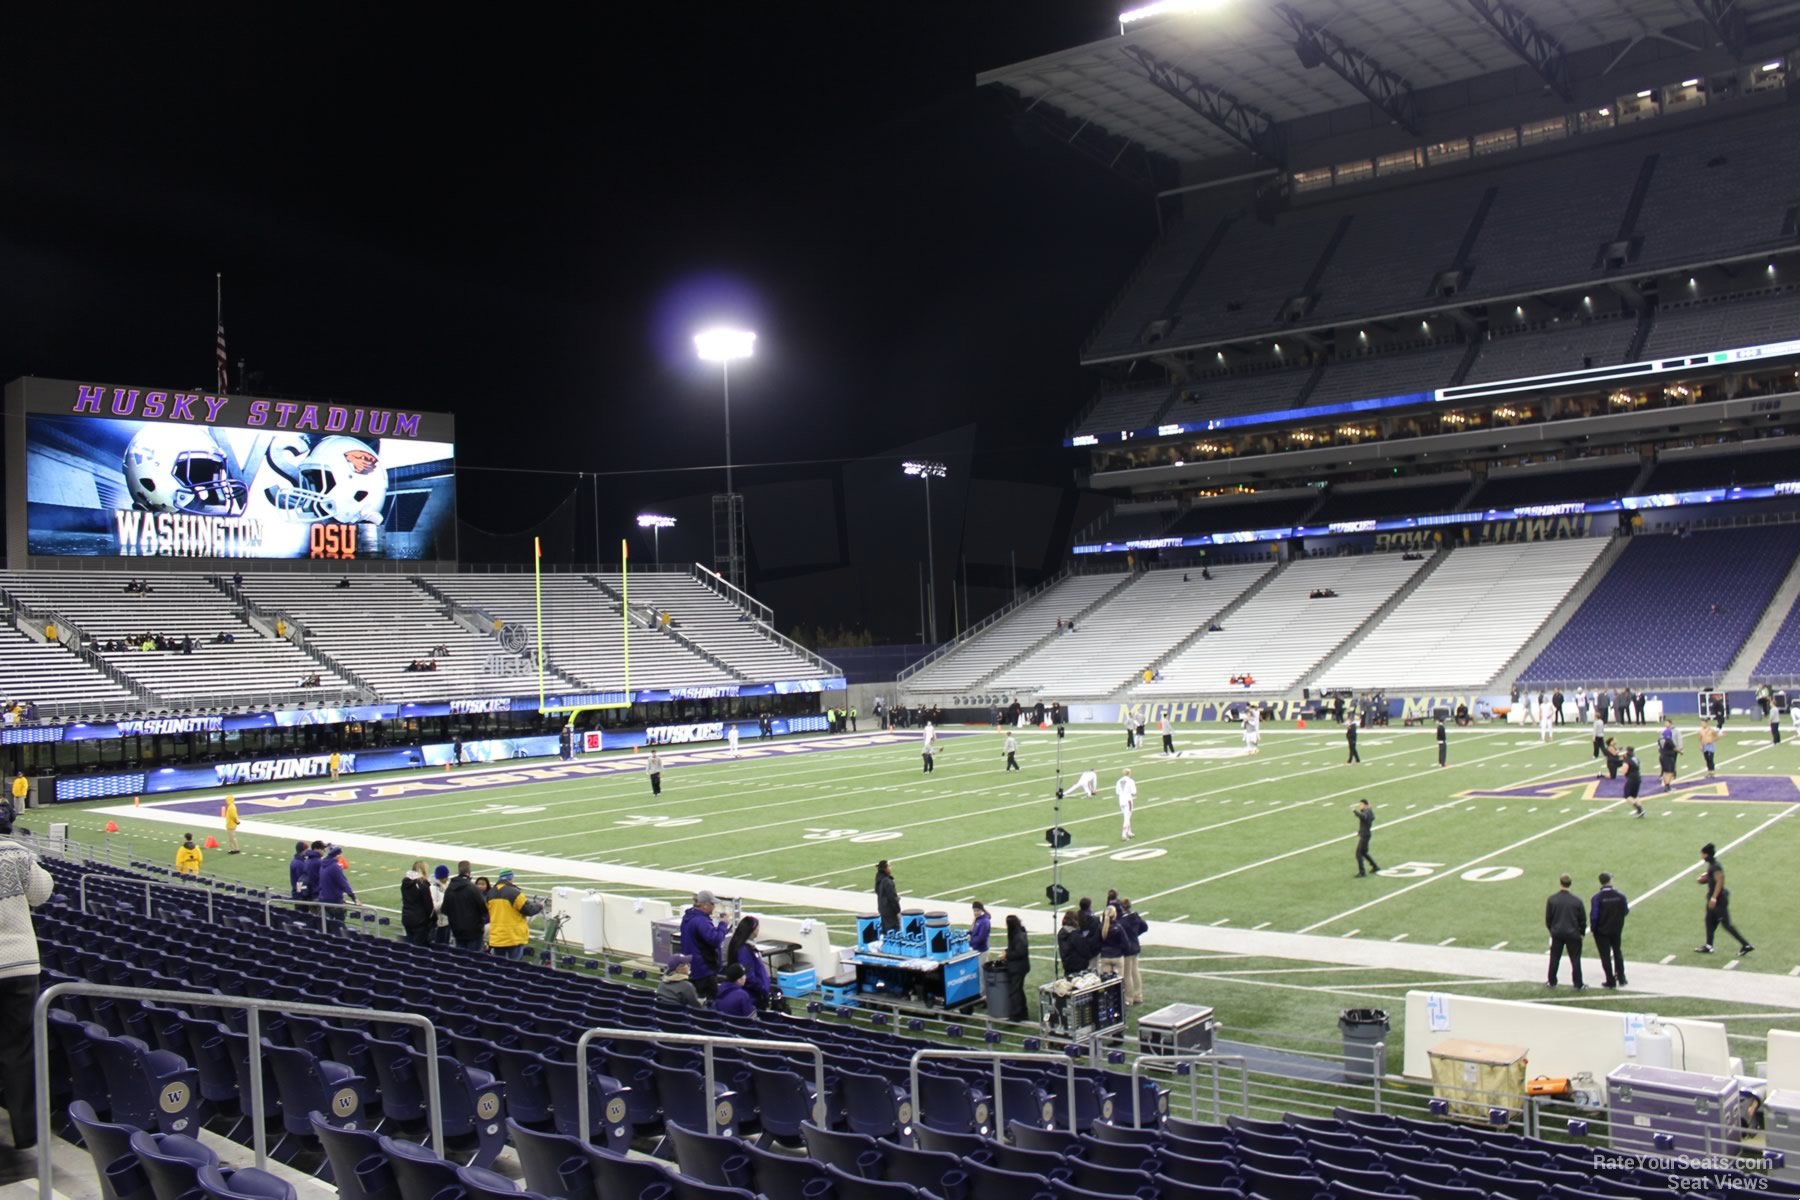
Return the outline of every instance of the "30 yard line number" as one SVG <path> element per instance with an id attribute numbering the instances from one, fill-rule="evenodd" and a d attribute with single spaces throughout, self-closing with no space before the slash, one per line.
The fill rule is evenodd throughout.
<path id="1" fill-rule="evenodd" d="M 1509 866 L 1487 865 L 1472 868 L 1461 873 L 1458 878 L 1468 882 L 1485 883 L 1509 881 L 1523 876 L 1523 869 Z M 1378 875 L 1391 878 L 1421 878 L 1433 875 L 1447 864 L 1440 863 L 1407 862 L 1379 870 Z"/>

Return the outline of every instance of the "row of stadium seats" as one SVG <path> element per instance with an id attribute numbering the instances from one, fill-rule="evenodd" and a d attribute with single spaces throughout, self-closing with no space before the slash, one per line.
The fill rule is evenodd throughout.
<path id="1" fill-rule="evenodd" d="M 1076 618 L 1116 588 L 1131 581 L 1126 573 L 1069 576 L 1043 591 L 977 635 L 908 678 L 909 691 L 948 693 L 967 689 L 1049 637 L 1057 636 L 1057 621 Z M 1079 621 L 1075 633 L 1060 636 L 1086 636 Z"/>
<path id="2" fill-rule="evenodd" d="M 519 686 L 490 670 L 498 640 L 456 619 L 445 598 L 536 629 L 536 602 L 531 575 L 466 573 L 413 577 L 376 574 L 337 575 L 313 573 L 255 573 L 243 575 L 243 595 L 265 614 L 267 627 L 282 617 L 294 627 L 286 640 L 258 632 L 223 579 L 196 572 L 0 572 L 0 590 L 35 613 L 52 615 L 100 645 L 155 634 L 176 638 L 183 649 L 101 651 L 106 662 L 148 693 L 151 704 L 212 706 L 256 703 L 303 690 L 301 682 L 317 675 L 316 689 L 370 689 L 380 698 L 400 701 L 502 694 Z M 631 681 L 635 686 L 668 687 L 820 677 L 828 668 L 798 653 L 740 607 L 688 574 L 647 573 L 634 577 Z M 624 636 L 617 597 L 618 575 L 593 578 L 554 574 L 543 578 L 545 647 L 555 687 L 617 688 L 625 679 Z M 10 698 L 117 712 L 143 707 L 146 702 L 64 646 L 41 643 L 0 624 L 0 666 Z M 673 614 L 672 630 L 650 615 L 651 608 Z M 436 660 L 430 672 L 410 671 L 411 663 Z M 125 590 L 138 577 L 148 581 L 149 591 Z"/>
<path id="3" fill-rule="evenodd" d="M 1165 423 L 1185 423 L 1426 391 L 1458 384 L 1485 383 L 1626 362 L 1637 332 L 1637 322 L 1627 314 L 1563 319 L 1515 330 L 1499 323 L 1484 337 L 1465 376 L 1456 375 L 1469 346 L 1451 340 L 1418 347 L 1388 347 L 1371 354 L 1346 354 L 1315 364 L 1206 372 L 1172 390 L 1164 384 L 1101 395 L 1077 423 L 1076 434 L 1139 431 Z M 1654 312 L 1648 338 L 1636 358 L 1644 360 L 1785 340 L 1800 323 L 1800 285 L 1783 285 L 1764 290 L 1700 299 L 1670 298 Z"/>
<path id="4" fill-rule="evenodd" d="M 1173 320 L 1158 340 L 1186 344 L 1236 340 L 1280 331 L 1279 309 L 1318 271 L 1317 300 L 1306 321 L 1351 323 L 1365 316 L 1416 309 L 1438 273 L 1458 261 L 1459 245 L 1474 231 L 1464 264 L 1470 274 L 1457 303 L 1570 287 L 1605 276 L 1598 251 L 1618 237 L 1641 178 L 1647 180 L 1631 231 L 1641 242 L 1629 269 L 1638 276 L 1778 244 L 1800 166 L 1800 116 L 1791 105 L 1774 105 L 1656 129 L 1654 143 L 1629 132 L 1567 146 L 1549 156 L 1300 206 L 1266 224 L 1247 215 L 1229 196 L 1200 201 L 1154 250 L 1086 352 L 1088 359 L 1143 351 L 1152 321 Z"/>

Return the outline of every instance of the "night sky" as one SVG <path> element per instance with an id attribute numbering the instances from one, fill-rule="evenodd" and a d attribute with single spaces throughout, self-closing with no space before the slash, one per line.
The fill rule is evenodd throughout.
<path id="1" fill-rule="evenodd" d="M 553 557 L 591 561 L 595 535 L 612 547 L 635 511 L 718 490 L 723 440 L 717 370 L 693 359 L 689 334 L 709 317 L 730 317 L 759 331 L 757 359 L 733 371 L 733 453 L 739 464 L 853 459 L 964 430 L 939 448 L 974 447 L 962 475 L 1066 487 L 1079 460 L 1055 447 L 1063 427 L 1096 383 L 1075 366 L 1076 352 L 1155 232 L 1149 199 L 1021 120 L 1008 100 L 973 87 L 975 72 L 1108 35 L 1116 4 L 839 5 L 601 5 L 552 19 L 544 8 L 35 5 L 13 14 L 0 145 L 0 379 L 32 374 L 123 383 L 212 386 L 214 272 L 223 272 L 229 353 L 261 376 L 249 390 L 451 411 L 458 419 L 461 519 L 474 530 L 551 532 Z M 844 507 L 850 486 L 833 463 L 740 471 L 741 491 L 781 481 Z M 833 572 L 792 571 L 785 601 L 856 586 L 857 530 L 840 524 Z M 706 557 L 704 507 L 691 503 L 665 557 Z M 558 510 L 578 481 L 549 472 L 601 472 Z M 893 504 L 916 503 L 898 482 Z"/>

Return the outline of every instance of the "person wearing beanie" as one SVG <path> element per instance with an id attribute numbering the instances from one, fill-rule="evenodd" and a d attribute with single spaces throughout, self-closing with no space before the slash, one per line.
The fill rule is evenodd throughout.
<path id="1" fill-rule="evenodd" d="M 182 875 L 198 877 L 203 863 L 203 854 L 199 846 L 195 844 L 192 833 L 186 833 L 182 844 L 178 847 L 175 858 L 176 871 Z"/>
<path id="2" fill-rule="evenodd" d="M 723 951 L 729 927 L 723 915 L 714 920 L 716 899 L 710 891 L 702 890 L 694 894 L 693 905 L 683 913 L 680 928 L 680 952 L 690 959 L 692 980 L 699 996 L 710 999 L 716 992 L 719 972 L 724 963 Z"/>
<path id="3" fill-rule="evenodd" d="M 291 899 L 302 899 L 303 875 L 306 863 L 307 843 L 303 841 L 297 841 L 294 846 L 294 854 L 289 865 Z"/>
<path id="4" fill-rule="evenodd" d="M 402 913 L 402 923 L 407 941 L 416 945 L 428 945 L 435 925 L 436 910 L 432 897 L 432 889 L 427 874 L 426 866 L 422 860 L 416 860 L 405 874 L 400 885 Z"/>
<path id="5" fill-rule="evenodd" d="M 326 932 L 335 934 L 343 931 L 345 922 L 344 907 L 346 901 L 357 902 L 357 895 L 348 880 L 341 848 L 329 845 L 325 850 L 320 862 L 317 897 L 324 905 Z"/>
<path id="6" fill-rule="evenodd" d="M 450 940 L 448 917 L 444 910 L 444 902 L 450 871 L 448 865 L 440 864 L 433 871 L 430 883 L 434 916 L 431 940 L 432 944 L 444 944 Z"/>
<path id="7" fill-rule="evenodd" d="M 302 868 L 300 895 L 302 899 L 317 900 L 319 896 L 320 877 L 326 848 L 324 841 L 314 840 L 307 850 Z"/>
<path id="8" fill-rule="evenodd" d="M 677 954 L 671 957 L 664 967 L 663 977 L 654 997 L 659 1002 L 687 1008 L 698 1008 L 701 1002 L 697 990 L 690 979 L 691 961 L 687 956 Z"/>
<path id="9" fill-rule="evenodd" d="M 541 906 L 530 901 L 514 883 L 514 871 L 503 868 L 497 875 L 487 898 L 490 949 L 496 956 L 517 960 L 524 958 L 530 931 L 525 920 L 541 911 Z"/>
<path id="10" fill-rule="evenodd" d="M 1739 957 L 1749 954 L 1755 949 L 1733 925 L 1730 918 L 1730 892 L 1725 883 L 1725 867 L 1717 860 L 1715 844 L 1708 842 L 1701 848 L 1705 870 L 1697 880 L 1706 890 L 1705 928 L 1706 934 L 1705 942 L 1696 948 L 1696 952 L 1710 954 L 1714 952 L 1713 942 L 1717 929 L 1723 928 L 1740 944 Z"/>
<path id="11" fill-rule="evenodd" d="M 458 948 L 470 950 L 482 949 L 483 937 L 489 916 L 485 902 L 471 879 L 471 864 L 466 860 L 458 862 L 456 875 L 446 885 L 442 910 L 447 920 L 451 936 Z"/>
<path id="12" fill-rule="evenodd" d="M 746 972 L 741 964 L 729 963 L 720 974 L 715 1009 L 722 1015 L 744 1018 L 754 1018 L 756 1013 L 756 1001 L 744 984 Z"/>

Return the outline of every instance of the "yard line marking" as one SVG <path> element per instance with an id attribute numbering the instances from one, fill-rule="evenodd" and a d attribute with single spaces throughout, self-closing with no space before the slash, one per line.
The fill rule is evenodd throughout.
<path id="1" fill-rule="evenodd" d="M 1789 975 L 1792 976 L 1800 976 L 1800 966 L 1797 966 L 1790 970 Z"/>
<path id="2" fill-rule="evenodd" d="M 1260 930 L 1267 927 L 1272 923 L 1266 920 L 1256 924 L 1252 928 L 1253 931 Z M 1800 973 L 1800 968 L 1796 968 L 1796 973 Z"/>
<path id="3" fill-rule="evenodd" d="M 1765 821 L 1719 850 L 1720 855 L 1741 845 L 1771 826 L 1791 815 L 1796 810 L 1792 805 Z M 1688 867 L 1648 890 L 1633 902 L 1639 905 L 1676 883 L 1692 878 L 1696 867 Z"/>
<path id="4" fill-rule="evenodd" d="M 1004 905 L 1010 902 L 1005 897 L 992 902 L 995 906 Z"/>
<path id="5" fill-rule="evenodd" d="M 1297 932 L 1308 933 L 1443 879 L 1457 877 L 1462 872 L 1529 844 L 1567 829 L 1615 809 L 1625 802 L 1622 798 L 1590 811 L 1572 820 L 1552 827 L 1443 871 L 1439 873 L 1302 928 Z"/>
<path id="6" fill-rule="evenodd" d="M 966 903 L 971 901 L 976 898 L 972 893 L 971 895 L 959 898 L 953 902 L 958 903 Z"/>
<path id="7" fill-rule="evenodd" d="M 1538 806 L 1534 806 L 1526 810 L 1530 813 L 1534 813 L 1538 811 Z"/>
<path id="8" fill-rule="evenodd" d="M 1176 923 L 1188 920 L 1190 915 L 1191 914 L 1181 914 L 1169 919 L 1171 923 Z"/>
<path id="9" fill-rule="evenodd" d="M 1674 962 L 1677 957 L 1675 954 L 1669 954 L 1662 958 L 1659 965 L 1667 965 Z"/>
<path id="10" fill-rule="evenodd" d="M 1491 950 L 1500 950 L 1505 948 L 1510 943 L 1507 941 L 1502 941 L 1490 947 Z"/>
<path id="11" fill-rule="evenodd" d="M 1741 960 L 1737 958 L 1732 958 L 1723 964 L 1723 969 L 1728 971 L 1737 969 Z"/>
<path id="12" fill-rule="evenodd" d="M 1357 936 L 1360 932 L 1360 929 L 1353 929 L 1339 936 L 1343 938 L 1349 938 Z"/>
<path id="13" fill-rule="evenodd" d="M 1456 942 L 1458 938 L 1452 936 L 1442 940 L 1437 944 L 1440 946 L 1448 946 Z"/>
<path id="14" fill-rule="evenodd" d="M 1231 919 L 1230 917 L 1222 917 L 1210 923 L 1211 927 L 1218 927 L 1230 923 Z"/>
<path id="15" fill-rule="evenodd" d="M 1409 936 L 1409 934 L 1404 932 L 1389 938 L 1390 942 L 1400 942 L 1406 940 Z"/>
<path id="16" fill-rule="evenodd" d="M 1023 908 L 1032 908 L 1044 902 L 1037 900 L 1032 900 L 1021 906 Z"/>

